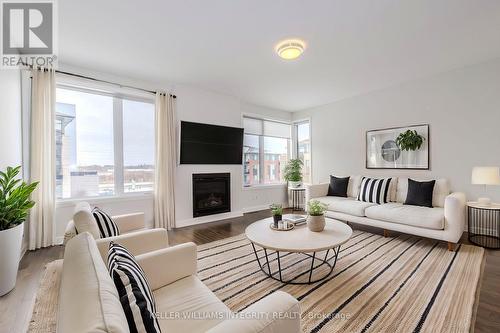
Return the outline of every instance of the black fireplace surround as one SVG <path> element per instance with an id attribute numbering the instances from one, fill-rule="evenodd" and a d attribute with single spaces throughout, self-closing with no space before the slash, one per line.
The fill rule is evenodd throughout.
<path id="1" fill-rule="evenodd" d="M 193 192 L 193 217 L 198 217 L 228 212 L 231 212 L 230 195 L 230 173 L 204 173 L 202 174 L 192 174 Z"/>

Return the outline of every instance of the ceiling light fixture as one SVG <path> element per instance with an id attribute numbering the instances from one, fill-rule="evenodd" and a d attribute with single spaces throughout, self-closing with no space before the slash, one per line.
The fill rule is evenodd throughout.
<path id="1" fill-rule="evenodd" d="M 295 39 L 291 39 L 289 40 L 285 40 L 279 43 L 276 47 L 276 51 L 278 55 L 282 58 L 286 60 L 290 60 L 298 58 L 304 51 L 305 49 L 305 44 L 303 41 Z"/>

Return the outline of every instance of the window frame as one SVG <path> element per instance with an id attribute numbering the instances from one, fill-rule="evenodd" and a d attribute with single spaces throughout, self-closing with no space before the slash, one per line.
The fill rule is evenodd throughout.
<path id="1" fill-rule="evenodd" d="M 293 121 L 292 124 L 292 130 L 293 152 L 293 158 L 298 158 L 299 154 L 298 130 L 298 126 L 302 124 L 308 123 L 309 125 L 309 137 L 310 153 L 309 151 L 311 161 L 310 166 L 310 180 L 312 184 L 313 182 L 313 159 L 312 144 L 313 146 L 312 137 L 312 124 L 311 119 L 312 118 L 308 117 L 306 118 L 298 119 Z"/>
<path id="2" fill-rule="evenodd" d="M 113 186 L 114 190 L 114 195 L 73 197 L 67 198 L 56 198 L 56 204 L 75 203 L 73 202 L 88 201 L 96 202 L 103 201 L 113 201 L 116 199 L 132 197 L 152 197 L 154 190 L 148 190 L 129 192 L 125 192 L 124 176 L 125 172 L 124 159 L 123 106 L 123 101 L 128 100 L 152 104 L 154 109 L 155 103 L 154 95 L 150 97 L 143 95 L 136 95 L 132 93 L 128 93 L 119 89 L 103 89 L 98 85 L 94 86 L 91 84 L 81 83 L 75 84 L 71 83 L 67 83 L 63 79 L 61 83 L 56 77 L 56 89 L 63 89 L 77 91 L 90 94 L 107 96 L 113 98 L 113 140 L 114 182 Z M 56 96 L 56 104 L 57 102 L 57 94 Z"/>
<path id="3" fill-rule="evenodd" d="M 285 138 L 277 136 L 263 135 L 265 134 L 260 135 L 248 133 L 244 133 L 244 135 L 250 135 L 257 136 L 259 140 L 259 184 L 245 184 L 244 175 L 245 170 L 245 166 L 242 164 L 242 186 L 244 190 L 259 189 L 265 188 L 282 187 L 286 186 L 288 182 L 284 181 L 277 183 L 262 183 L 265 176 L 265 162 L 264 139 L 265 137 L 287 139 L 287 157 L 289 161 L 292 158 L 294 153 L 293 144 L 293 122 L 281 119 L 266 118 L 260 115 L 250 114 L 246 113 L 242 113 L 241 122 L 243 126 L 244 122 L 244 118 L 248 118 L 265 122 L 265 121 L 270 122 L 285 124 L 290 126 L 291 133 L 289 138 Z M 245 163 L 244 158 L 242 163 Z"/>

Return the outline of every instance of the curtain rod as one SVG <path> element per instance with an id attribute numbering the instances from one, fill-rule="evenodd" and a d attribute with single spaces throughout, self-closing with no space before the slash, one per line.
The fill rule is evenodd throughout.
<path id="1" fill-rule="evenodd" d="M 92 77 L 87 76 L 68 72 L 59 70 L 55 70 L 55 72 L 60 74 L 72 76 L 85 79 L 101 82 L 119 86 L 121 87 L 134 89 L 153 94 L 157 93 L 154 91 L 136 87 L 122 84 L 105 80 L 99 79 Z M 171 97 L 175 99 L 177 95 L 170 94 Z"/>

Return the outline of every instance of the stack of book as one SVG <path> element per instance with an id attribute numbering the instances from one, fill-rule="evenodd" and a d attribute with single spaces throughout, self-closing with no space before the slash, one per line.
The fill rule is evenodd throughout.
<path id="1" fill-rule="evenodd" d="M 307 215 L 289 214 L 285 214 L 287 215 L 283 215 L 282 220 L 285 221 L 291 222 L 295 225 L 300 225 L 306 222 Z"/>

